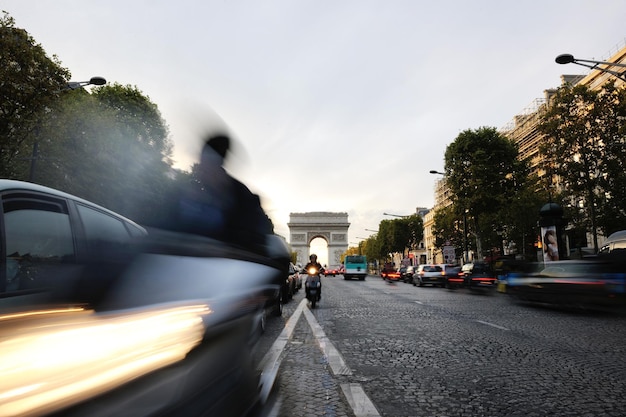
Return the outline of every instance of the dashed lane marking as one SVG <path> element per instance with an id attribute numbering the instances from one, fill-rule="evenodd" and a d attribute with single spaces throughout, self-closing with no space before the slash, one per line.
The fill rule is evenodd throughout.
<path id="1" fill-rule="evenodd" d="M 476 322 L 489 326 L 502 330 L 508 331 L 511 330 L 505 327 L 501 326 L 488 322 L 480 320 L 476 320 Z"/>

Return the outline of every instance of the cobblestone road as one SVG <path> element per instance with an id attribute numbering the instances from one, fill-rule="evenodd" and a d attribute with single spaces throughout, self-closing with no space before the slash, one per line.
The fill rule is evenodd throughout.
<path id="1" fill-rule="evenodd" d="M 436 288 L 417 288 L 404 283 L 388 284 L 377 277 L 369 276 L 366 281 L 343 281 L 340 277 L 324 279 L 324 298 L 312 314 L 328 339 L 343 357 L 352 375 L 337 375 L 332 369 L 309 322 L 301 315 L 283 352 L 274 397 L 276 403 L 275 416 L 363 416 L 344 392 L 347 383 L 362 387 L 366 399 L 371 399 L 380 416 L 402 417 L 409 416 L 626 416 L 626 318 L 622 315 L 583 312 L 567 312 L 514 304 L 503 294 L 475 294 L 462 290 L 452 291 Z M 259 352 L 265 352 L 297 309 L 302 298 L 302 292 L 286 305 L 284 318 L 268 320 L 268 330 Z"/>

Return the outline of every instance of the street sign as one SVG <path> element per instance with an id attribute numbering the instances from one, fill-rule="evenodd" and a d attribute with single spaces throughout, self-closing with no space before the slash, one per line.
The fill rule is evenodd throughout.
<path id="1" fill-rule="evenodd" d="M 444 246 L 442 251 L 445 264 L 446 263 L 452 263 L 455 261 L 456 257 L 455 251 L 455 247 L 453 246 L 445 245 L 447 246 Z"/>

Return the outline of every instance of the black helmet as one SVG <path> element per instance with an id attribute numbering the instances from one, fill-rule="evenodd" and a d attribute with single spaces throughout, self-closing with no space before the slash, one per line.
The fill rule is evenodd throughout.
<path id="1" fill-rule="evenodd" d="M 227 153 L 230 148 L 230 138 L 227 136 L 222 134 L 218 134 L 210 137 L 206 140 L 206 146 L 210 147 L 216 152 L 223 158 L 225 158 Z"/>
<path id="2" fill-rule="evenodd" d="M 317 260 L 317 255 L 315 254 L 311 254 L 310 256 L 310 260 L 313 262 Z"/>

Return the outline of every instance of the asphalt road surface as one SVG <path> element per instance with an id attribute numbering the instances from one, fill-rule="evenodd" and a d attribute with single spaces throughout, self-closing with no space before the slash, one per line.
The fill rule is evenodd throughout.
<path id="1" fill-rule="evenodd" d="M 473 293 L 464 289 L 452 290 L 430 287 L 419 288 L 405 283 L 388 283 L 376 276 L 368 276 L 365 281 L 345 281 L 342 276 L 323 278 L 323 298 L 315 309 L 310 309 L 301 290 L 286 306 L 283 318 L 270 318 L 258 354 L 265 371 L 275 369 L 276 379 L 266 410 L 267 416 L 393 416 L 626 416 L 626 315 L 606 312 L 570 311 L 518 304 L 502 293 Z"/>

